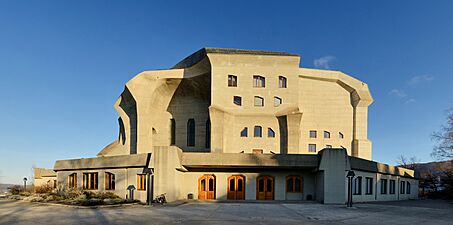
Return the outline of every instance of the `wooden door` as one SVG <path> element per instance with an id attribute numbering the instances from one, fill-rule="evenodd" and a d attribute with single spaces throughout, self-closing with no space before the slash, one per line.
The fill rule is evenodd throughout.
<path id="1" fill-rule="evenodd" d="M 198 199 L 204 200 L 209 199 L 215 199 L 215 176 L 213 175 L 204 175 L 198 179 Z"/>
<path id="2" fill-rule="evenodd" d="M 256 199 L 259 200 L 273 200 L 274 198 L 274 178 L 270 176 L 261 176 L 257 178 L 256 186 L 257 184 L 256 193 Z"/>
<path id="3" fill-rule="evenodd" d="M 244 176 L 240 175 L 233 175 L 228 178 L 228 182 L 227 199 L 232 200 L 244 200 L 245 198 L 245 180 Z"/>

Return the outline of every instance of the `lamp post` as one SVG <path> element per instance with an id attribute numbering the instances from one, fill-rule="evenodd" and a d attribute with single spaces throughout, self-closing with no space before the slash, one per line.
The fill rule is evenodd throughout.
<path id="1" fill-rule="evenodd" d="M 352 180 L 355 175 L 356 174 L 352 171 L 348 171 L 347 175 L 346 176 L 348 179 L 348 196 L 347 207 L 352 207 Z"/>
<path id="2" fill-rule="evenodd" d="M 26 191 L 26 183 L 28 179 L 25 177 L 23 178 L 24 184 L 24 191 Z"/>

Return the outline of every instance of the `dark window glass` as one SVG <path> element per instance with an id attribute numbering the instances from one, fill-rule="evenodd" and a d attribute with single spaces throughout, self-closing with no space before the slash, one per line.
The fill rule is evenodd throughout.
<path id="1" fill-rule="evenodd" d="M 301 192 L 301 179 L 298 177 L 296 177 L 295 180 L 295 190 L 293 191 L 297 192 Z"/>
<path id="2" fill-rule="evenodd" d="M 214 179 L 210 178 L 209 179 L 209 191 L 213 191 L 214 189 Z"/>
<path id="3" fill-rule="evenodd" d="M 273 128 L 268 128 L 268 137 L 275 137 L 275 132 L 271 129 Z"/>
<path id="4" fill-rule="evenodd" d="M 316 144 L 309 144 L 308 148 L 309 146 L 309 152 L 316 152 Z"/>
<path id="5" fill-rule="evenodd" d="M 359 176 L 355 178 L 354 177 L 353 192 L 356 195 L 361 195 L 362 183 L 362 178 L 363 177 Z"/>
<path id="6" fill-rule="evenodd" d="M 201 187 L 201 191 L 206 191 L 206 180 L 203 178 L 201 181 L 200 185 Z"/>
<path id="7" fill-rule="evenodd" d="M 406 194 L 410 194 L 410 183 L 409 182 L 405 182 L 407 183 L 406 192 Z"/>
<path id="8" fill-rule="evenodd" d="M 267 179 L 267 184 L 266 191 L 270 192 L 271 190 L 272 192 L 272 180 L 271 179 Z"/>
<path id="9" fill-rule="evenodd" d="M 206 148 L 210 148 L 210 137 L 211 131 L 210 122 L 209 118 L 206 122 L 206 126 L 205 139 L 205 146 Z"/>
<path id="10" fill-rule="evenodd" d="M 231 179 L 230 180 L 230 185 L 229 183 L 230 187 L 230 191 L 235 191 L 235 179 L 233 178 Z"/>
<path id="11" fill-rule="evenodd" d="M 294 192 L 293 186 L 294 187 L 293 179 L 292 178 L 288 178 L 290 179 L 287 179 L 287 192 Z"/>
<path id="12" fill-rule="evenodd" d="M 287 79 L 284 77 L 283 76 L 279 76 L 279 88 L 286 88 L 287 86 Z"/>
<path id="13" fill-rule="evenodd" d="M 366 193 L 367 195 L 371 195 L 373 192 L 373 178 L 367 177 L 366 178 Z"/>
<path id="14" fill-rule="evenodd" d="M 239 106 L 243 105 L 242 104 L 242 97 L 238 96 L 234 96 L 233 99 L 234 104 L 238 105 Z"/>
<path id="15" fill-rule="evenodd" d="M 254 137 L 262 137 L 262 127 L 260 126 L 255 126 L 254 129 Z"/>
<path id="16" fill-rule="evenodd" d="M 242 179 L 238 179 L 238 186 L 237 191 L 242 191 L 243 181 Z"/>
<path id="17" fill-rule="evenodd" d="M 395 180 L 390 180 L 390 184 L 389 193 L 391 194 L 395 194 Z"/>
<path id="18" fill-rule="evenodd" d="M 193 119 L 189 119 L 187 123 L 187 146 L 195 146 L 195 120 Z"/>
<path id="19" fill-rule="evenodd" d="M 171 119 L 171 145 L 175 145 L 176 141 L 176 126 L 175 119 Z"/>
<path id="20" fill-rule="evenodd" d="M 237 87 L 237 76 L 233 75 L 228 75 L 228 86 L 231 87 Z"/>
<path id="21" fill-rule="evenodd" d="M 248 135 L 248 128 L 246 127 L 240 132 L 240 136 L 243 137 L 247 137 Z"/>
<path id="22" fill-rule="evenodd" d="M 259 183 L 258 181 L 259 185 L 258 186 L 259 192 L 264 192 L 264 179 L 263 178 L 259 179 Z"/>
<path id="23" fill-rule="evenodd" d="M 381 194 L 387 194 L 387 179 L 381 179 Z"/>
<path id="24" fill-rule="evenodd" d="M 400 184 L 400 194 L 404 194 L 405 192 L 405 181 L 401 181 Z"/>

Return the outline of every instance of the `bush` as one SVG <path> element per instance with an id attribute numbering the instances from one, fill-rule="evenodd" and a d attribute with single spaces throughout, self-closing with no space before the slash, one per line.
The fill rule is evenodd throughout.
<path id="1" fill-rule="evenodd" d="M 53 186 L 49 185 L 51 184 L 45 184 L 47 185 L 43 185 L 35 187 L 35 193 L 50 193 L 54 190 Z"/>
<path id="2" fill-rule="evenodd" d="M 10 186 L 9 191 L 12 193 L 10 194 L 17 195 L 22 191 L 22 190 L 21 186 L 17 185 L 15 185 L 11 187 Z"/>

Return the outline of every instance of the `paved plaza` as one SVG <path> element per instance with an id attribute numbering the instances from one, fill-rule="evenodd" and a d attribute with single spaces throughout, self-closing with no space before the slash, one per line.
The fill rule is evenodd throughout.
<path id="1" fill-rule="evenodd" d="M 453 204 L 443 201 L 426 200 L 356 204 L 353 209 L 348 209 L 343 206 L 335 205 L 324 205 L 316 203 L 254 202 L 233 203 L 203 202 L 191 202 L 183 204 L 174 204 L 150 207 L 141 205 L 136 205 L 102 208 L 82 208 L 9 200 L 0 200 L 0 224 L 57 224 L 61 225 L 80 224 L 204 224 L 450 224 L 453 219 Z"/>

